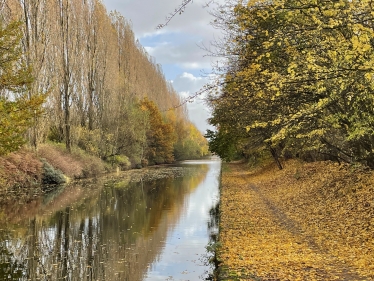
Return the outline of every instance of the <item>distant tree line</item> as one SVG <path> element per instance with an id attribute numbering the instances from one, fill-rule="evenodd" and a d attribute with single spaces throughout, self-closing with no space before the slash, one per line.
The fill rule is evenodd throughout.
<path id="1" fill-rule="evenodd" d="M 225 58 L 224 62 L 218 69 L 220 90 L 216 93 L 212 93 L 209 100 L 213 113 L 210 123 L 218 127 L 218 131 L 209 131 L 210 149 L 228 160 L 238 156 L 250 157 L 269 151 L 280 167 L 279 157 L 298 157 L 308 160 L 332 160 L 336 161 L 362 163 L 374 168 L 374 8 L 371 0 L 285 0 L 257 1 L 228 1 L 214 12 L 215 18 L 213 24 L 224 32 L 224 39 L 216 44 L 215 54 Z"/>
<path id="2" fill-rule="evenodd" d="M 0 153 L 4 154 L 16 150 L 25 142 L 36 148 L 41 143 L 48 141 L 63 142 L 69 152 L 73 146 L 78 146 L 90 153 L 107 160 L 119 156 L 127 157 L 133 165 L 144 163 L 162 163 L 180 159 L 197 158 L 207 153 L 207 144 L 205 139 L 189 120 L 185 106 L 180 106 L 180 98 L 170 83 L 166 81 L 161 68 L 148 54 L 135 38 L 130 23 L 117 12 L 108 13 L 100 0 L 1 0 L 0 5 L 0 108 Z"/>

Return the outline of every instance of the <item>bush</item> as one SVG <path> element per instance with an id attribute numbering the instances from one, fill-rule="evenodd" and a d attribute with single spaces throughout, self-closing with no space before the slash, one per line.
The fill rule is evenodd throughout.
<path id="1" fill-rule="evenodd" d="M 71 178 L 79 179 L 93 176 L 97 176 L 101 174 L 110 169 L 106 167 L 105 163 L 98 158 L 92 155 L 90 155 L 83 150 L 77 147 L 72 147 L 71 153 L 65 150 L 64 144 L 49 143 L 51 144 L 44 144 L 39 147 L 39 153 L 40 157 L 45 158 L 47 162 L 63 172 L 63 174 Z"/>
<path id="2" fill-rule="evenodd" d="M 34 153 L 25 149 L 22 149 L 17 152 L 11 153 L 5 156 L 0 157 L 0 190 L 9 188 L 17 186 L 18 187 L 28 188 L 39 184 L 41 182 L 42 168 L 42 164 L 38 158 L 36 157 Z"/>
<path id="3" fill-rule="evenodd" d="M 80 148 L 86 152 L 91 155 L 99 156 L 101 154 L 100 147 L 101 140 L 102 136 L 101 135 L 100 130 L 96 129 L 97 130 L 88 130 L 87 128 L 79 127 L 73 127 L 72 130 L 72 143 L 76 143 L 79 148 Z"/>
<path id="4" fill-rule="evenodd" d="M 61 184 L 66 182 L 65 178 L 62 172 L 59 170 L 54 169 L 45 159 L 41 159 L 41 160 L 43 163 L 42 183 L 45 184 Z"/>
<path id="5" fill-rule="evenodd" d="M 47 139 L 53 142 L 61 143 L 63 141 L 64 137 L 64 135 L 62 129 L 54 125 L 49 130 L 47 137 Z"/>
<path id="6" fill-rule="evenodd" d="M 131 162 L 130 162 L 128 157 L 124 155 L 115 155 L 108 158 L 108 159 L 112 165 L 116 165 L 117 166 L 122 170 L 126 170 L 130 168 L 131 166 Z"/>
<path id="7" fill-rule="evenodd" d="M 147 167 L 148 165 L 148 160 L 146 159 L 142 159 L 141 162 L 142 167 Z"/>

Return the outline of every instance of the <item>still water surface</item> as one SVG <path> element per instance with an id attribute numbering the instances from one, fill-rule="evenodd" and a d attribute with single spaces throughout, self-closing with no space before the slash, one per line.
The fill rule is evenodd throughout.
<path id="1" fill-rule="evenodd" d="M 59 193 L 39 198 L 25 204 L 15 203 L 0 207 L 0 280 L 122 280 L 135 281 L 140 280 L 203 280 L 208 277 L 211 269 L 207 262 L 206 248 L 212 232 L 216 231 L 211 214 L 219 199 L 219 185 L 220 161 L 187 161 L 180 164 L 184 171 L 179 177 L 170 177 L 149 181 L 130 182 L 126 180 L 100 180 L 96 183 L 87 183 L 62 189 Z"/>

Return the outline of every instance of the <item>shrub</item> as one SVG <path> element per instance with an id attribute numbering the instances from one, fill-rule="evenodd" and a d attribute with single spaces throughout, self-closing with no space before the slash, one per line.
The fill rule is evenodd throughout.
<path id="1" fill-rule="evenodd" d="M 130 162 L 128 157 L 124 155 L 115 155 L 108 158 L 109 162 L 110 161 L 112 165 L 116 165 L 117 166 L 122 170 L 126 170 L 130 168 L 131 166 L 131 162 Z"/>
<path id="2" fill-rule="evenodd" d="M 66 182 L 65 178 L 62 172 L 59 170 L 54 169 L 45 159 L 41 159 L 41 160 L 43 163 L 42 183 L 45 184 L 61 184 Z"/>
<path id="3" fill-rule="evenodd" d="M 146 159 L 142 159 L 141 162 L 142 167 L 147 167 L 148 165 L 148 160 Z"/>
<path id="4" fill-rule="evenodd" d="M 25 149 L 22 149 L 17 152 L 11 153 L 5 156 L 0 157 L 0 190 L 17 186 L 18 187 L 25 187 L 23 188 L 31 187 L 40 183 L 41 181 L 42 168 L 42 164 L 36 156 L 32 152 Z"/>
<path id="5" fill-rule="evenodd" d="M 53 142 L 61 143 L 63 141 L 64 137 L 63 131 L 62 128 L 60 128 L 54 125 L 55 126 L 50 127 L 47 137 L 47 139 Z"/>
<path id="6" fill-rule="evenodd" d="M 72 137 L 72 142 L 77 144 L 77 146 L 86 152 L 91 155 L 99 156 L 101 154 L 100 152 L 101 134 L 100 130 L 96 129 L 97 130 L 88 130 L 87 128 L 79 127 L 73 127 L 72 132 L 73 132 Z"/>
<path id="7" fill-rule="evenodd" d="M 47 160 L 48 163 L 60 170 L 68 177 L 77 179 L 81 178 L 85 178 L 93 176 L 97 176 L 103 173 L 108 170 L 104 162 L 100 159 L 94 156 L 89 154 L 83 150 L 77 147 L 72 147 L 71 153 L 67 152 L 63 144 L 50 143 L 39 146 L 39 155 Z"/>

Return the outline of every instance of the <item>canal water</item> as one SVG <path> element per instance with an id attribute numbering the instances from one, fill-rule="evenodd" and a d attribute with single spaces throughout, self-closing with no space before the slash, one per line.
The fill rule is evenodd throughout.
<path id="1" fill-rule="evenodd" d="M 125 280 L 129 281 L 154 280 L 206 280 L 212 271 L 212 266 L 207 262 L 210 254 L 205 250 L 213 234 L 217 231 L 212 215 L 219 200 L 219 180 L 221 162 L 213 160 L 207 161 L 188 161 L 181 163 L 178 168 L 183 171 L 176 176 L 157 177 L 153 180 L 142 179 L 135 181 L 118 178 L 114 180 L 103 179 L 61 189 L 56 192 L 24 202 L 11 202 L 0 208 L 0 280 Z"/>

